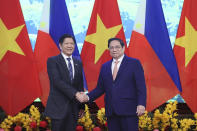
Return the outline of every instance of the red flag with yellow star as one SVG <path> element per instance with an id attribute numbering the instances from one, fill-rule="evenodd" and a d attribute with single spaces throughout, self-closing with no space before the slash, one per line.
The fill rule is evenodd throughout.
<path id="1" fill-rule="evenodd" d="M 0 2 L 0 105 L 6 113 L 10 115 L 14 115 L 23 109 L 30 104 L 37 98 L 41 95 L 39 83 L 35 65 L 33 58 L 33 54 L 30 42 L 24 20 L 20 5 L 19 0 L 14 0 L 10 1 L 4 0 Z"/>
<path id="2" fill-rule="evenodd" d="M 182 13 L 176 38 L 174 49 L 174 53 L 177 61 L 182 87 L 182 91 L 181 95 L 193 112 L 197 112 L 197 101 L 196 103 L 197 97 L 197 16 L 196 14 L 197 10 L 196 6 L 197 4 L 197 0 L 185 0 L 183 6 Z"/>
<path id="3" fill-rule="evenodd" d="M 88 90 L 90 91 L 95 88 L 97 83 L 98 77 L 100 70 L 101 65 L 107 61 L 111 59 L 108 49 L 108 39 L 113 37 L 117 37 L 125 41 L 125 38 L 119 10 L 117 0 L 95 0 L 95 1 L 92 14 L 89 25 L 84 44 L 82 49 L 81 56 L 85 73 L 85 75 L 87 82 Z M 99 106 L 102 107 L 104 106 L 103 96 L 96 101 Z"/>

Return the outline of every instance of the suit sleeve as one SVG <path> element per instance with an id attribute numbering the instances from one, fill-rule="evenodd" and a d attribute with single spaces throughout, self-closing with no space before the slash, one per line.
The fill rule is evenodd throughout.
<path id="1" fill-rule="evenodd" d="M 96 88 L 90 92 L 88 94 L 90 103 L 91 102 L 93 101 L 102 95 L 102 93 L 103 95 L 105 91 L 103 85 L 104 87 L 103 83 L 103 79 L 102 75 L 104 67 L 102 66 L 99 76 Z"/>
<path id="2" fill-rule="evenodd" d="M 83 71 L 83 67 L 81 62 L 79 62 L 80 66 L 80 71 L 81 75 L 80 73 L 80 78 L 79 91 L 85 92 L 84 91 L 84 82 Z M 80 103 L 79 101 L 79 105 L 78 108 L 81 109 L 85 110 L 85 104 L 84 103 Z"/>
<path id="3" fill-rule="evenodd" d="M 138 101 L 138 105 L 141 105 L 146 106 L 146 86 L 145 82 L 144 71 L 140 62 L 138 61 L 137 60 L 135 75 L 136 85 L 137 91 Z"/>
<path id="4" fill-rule="evenodd" d="M 50 80 L 54 86 L 52 87 L 56 88 L 64 94 L 70 99 L 76 98 L 75 97 L 75 95 L 77 91 L 60 78 L 59 70 L 58 70 L 55 59 L 49 58 L 47 61 L 47 70 L 49 77 Z"/>
<path id="5" fill-rule="evenodd" d="M 84 91 L 84 83 L 83 70 L 83 66 L 81 62 L 80 63 L 80 74 L 81 72 L 80 77 L 80 82 L 79 91 Z"/>

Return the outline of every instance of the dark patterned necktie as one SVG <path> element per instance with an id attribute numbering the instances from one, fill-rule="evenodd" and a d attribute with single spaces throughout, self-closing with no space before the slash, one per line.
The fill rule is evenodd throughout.
<path id="1" fill-rule="evenodd" d="M 71 58 L 67 58 L 68 62 L 68 68 L 71 81 L 72 83 L 73 77 L 73 71 L 71 62 Z"/>

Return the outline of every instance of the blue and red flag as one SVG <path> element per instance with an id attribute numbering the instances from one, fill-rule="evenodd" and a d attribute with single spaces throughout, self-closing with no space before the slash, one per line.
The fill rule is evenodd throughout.
<path id="1" fill-rule="evenodd" d="M 147 110 L 151 110 L 157 107 L 173 97 L 178 93 L 182 91 L 176 62 L 169 37 L 168 31 L 166 25 L 162 8 L 160 0 L 142 0 L 137 16 L 131 38 L 129 46 L 129 55 L 132 57 L 138 58 L 141 62 L 143 66 L 145 74 L 147 90 Z"/>
<path id="2" fill-rule="evenodd" d="M 46 64 L 48 57 L 53 56 L 54 56 L 60 53 L 59 46 L 58 48 L 59 43 L 58 41 L 61 36 L 66 33 L 74 36 L 69 16 L 65 0 L 45 0 L 44 4 L 43 13 L 40 24 L 40 28 L 39 29 L 34 53 L 37 64 L 37 66 L 39 74 L 40 84 L 41 82 L 42 94 L 41 99 L 43 104 L 45 105 L 48 97 L 49 91 L 49 81 L 47 71 Z M 79 52 L 76 44 L 76 46 L 73 55 L 79 57 Z"/>

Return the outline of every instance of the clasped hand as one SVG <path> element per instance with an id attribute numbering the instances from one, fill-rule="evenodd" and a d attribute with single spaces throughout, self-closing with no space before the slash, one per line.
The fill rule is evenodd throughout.
<path id="1" fill-rule="evenodd" d="M 76 94 L 76 98 L 79 102 L 83 103 L 84 102 L 88 102 L 89 98 L 85 93 L 86 92 L 77 92 Z"/>

